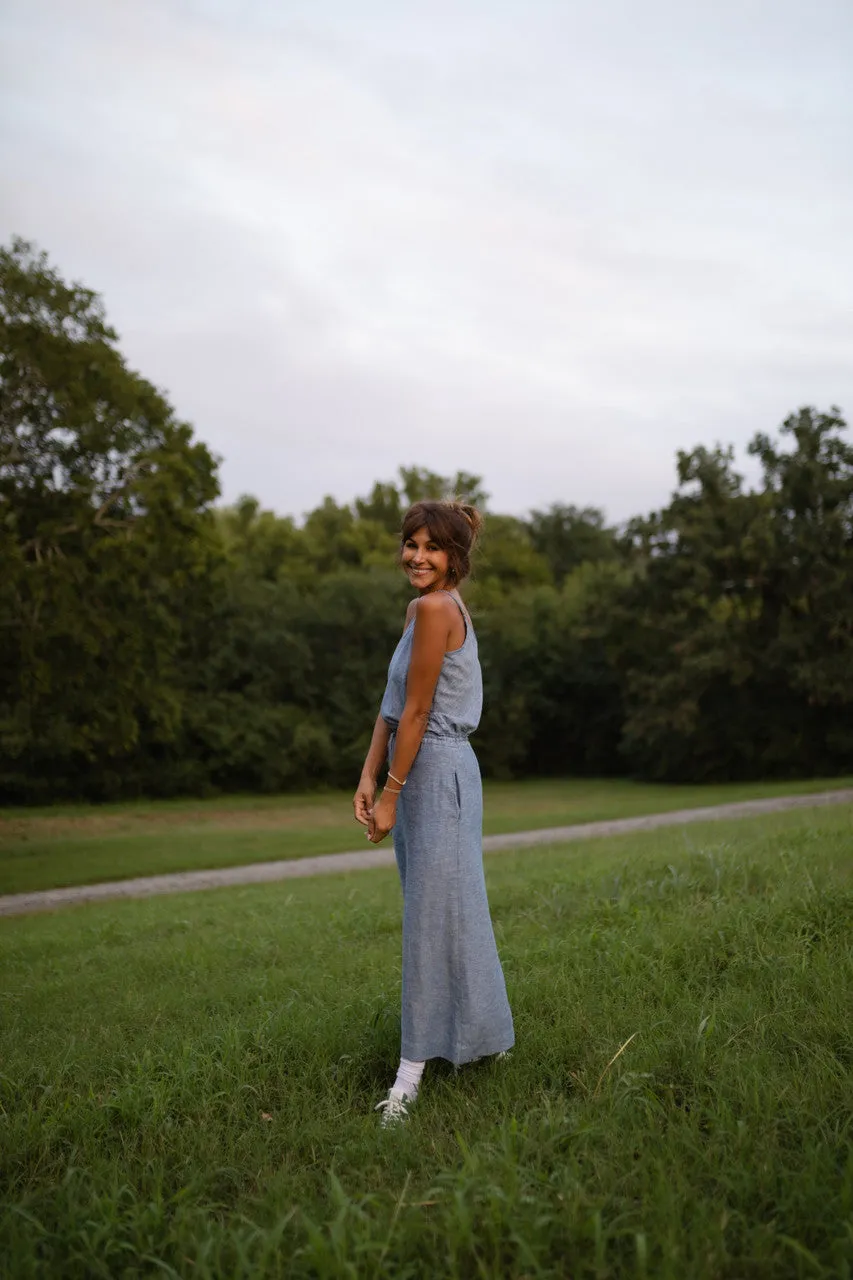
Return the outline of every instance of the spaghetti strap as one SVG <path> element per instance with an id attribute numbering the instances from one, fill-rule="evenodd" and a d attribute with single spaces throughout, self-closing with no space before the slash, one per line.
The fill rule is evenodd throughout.
<path id="1" fill-rule="evenodd" d="M 448 594 L 460 610 L 465 626 L 465 633 L 467 638 L 470 621 L 469 615 L 461 603 L 453 593 L 444 589 L 438 589 L 437 593 Z"/>

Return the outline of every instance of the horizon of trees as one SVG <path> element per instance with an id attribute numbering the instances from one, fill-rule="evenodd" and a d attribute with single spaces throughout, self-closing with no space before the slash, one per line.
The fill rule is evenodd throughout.
<path id="1" fill-rule="evenodd" d="M 853 773 L 853 453 L 840 412 L 802 408 L 773 437 L 758 431 L 749 448 L 761 467 L 760 484 L 747 488 L 729 447 L 701 447 L 677 454 L 677 488 L 663 509 L 610 527 L 599 509 L 557 502 L 524 518 L 490 511 L 481 476 L 408 467 L 347 505 L 327 498 L 301 521 L 263 509 L 252 496 L 218 507 L 217 461 L 155 388 L 126 366 L 97 294 L 62 279 L 45 256 L 20 239 L 0 251 L 0 802 L 13 803 L 355 785 L 410 590 L 395 565 L 402 511 L 418 497 L 465 496 L 486 508 L 486 526 L 467 598 L 479 633 L 486 707 L 475 745 L 485 774 L 496 777 L 560 774 L 622 774 L 673 781 Z"/>

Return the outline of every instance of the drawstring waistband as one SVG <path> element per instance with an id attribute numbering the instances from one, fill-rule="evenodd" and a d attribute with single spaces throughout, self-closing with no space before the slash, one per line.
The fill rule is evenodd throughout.
<path id="1" fill-rule="evenodd" d="M 422 741 L 442 741 L 463 744 L 468 743 L 470 735 L 461 733 L 439 733 L 428 728 L 425 732 Z M 389 739 L 389 746 L 393 743 L 397 732 L 396 728 L 392 728 Z"/>

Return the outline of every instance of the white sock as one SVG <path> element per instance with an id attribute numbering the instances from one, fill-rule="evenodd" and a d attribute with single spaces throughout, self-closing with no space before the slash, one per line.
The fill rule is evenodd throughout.
<path id="1" fill-rule="evenodd" d="M 413 1101 L 416 1099 L 426 1062 L 414 1062 L 401 1057 L 395 1082 L 392 1089 L 398 1093 L 404 1094 Z"/>

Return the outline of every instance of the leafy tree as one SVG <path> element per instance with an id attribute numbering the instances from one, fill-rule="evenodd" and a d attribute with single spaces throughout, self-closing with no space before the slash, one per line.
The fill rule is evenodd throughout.
<path id="1" fill-rule="evenodd" d="M 470 593 L 472 608 L 481 609 L 496 604 L 511 591 L 521 588 L 552 583 L 552 578 L 547 561 L 535 548 L 527 523 L 515 517 L 493 514 L 485 519 L 480 547 L 476 556 L 475 574 Z"/>
<path id="2" fill-rule="evenodd" d="M 215 512 L 216 462 L 153 386 L 125 366 L 97 295 L 62 280 L 43 255 L 17 240 L 0 257 L 0 798 L 23 800 L 346 785 L 359 769 L 411 589 L 394 567 L 404 507 L 419 498 L 461 496 L 486 506 L 481 477 L 409 467 L 348 505 L 327 498 L 299 524 L 246 498 Z M 763 468 L 760 488 L 747 491 L 730 449 L 701 447 L 678 454 L 678 487 L 665 509 L 631 521 L 619 537 L 596 509 L 557 504 L 524 520 L 490 512 L 469 598 L 477 623 L 487 698 L 477 745 L 484 771 L 495 776 L 630 771 L 650 778 L 699 779 L 852 770 L 853 758 L 853 453 L 840 414 L 803 409 L 785 422 L 778 440 L 759 433 L 750 447 Z"/>
<path id="3" fill-rule="evenodd" d="M 407 505 L 411 505 L 418 501 L 427 499 L 438 500 L 461 499 L 473 504 L 482 510 L 486 509 L 489 497 L 484 490 L 481 477 L 459 470 L 452 476 L 443 476 L 420 467 L 401 467 L 399 471 L 401 489 Z"/>
<path id="4" fill-rule="evenodd" d="M 127 368 L 98 298 L 90 290 L 63 282 L 44 256 L 19 239 L 0 251 L 0 552 L 3 568 L 0 595 L 0 792 L 10 796 L 53 795 L 75 790 L 82 774 L 93 774 L 131 749 L 144 732 L 164 741 L 176 732 L 182 700 L 174 657 L 181 636 L 180 599 L 190 580 L 204 571 L 212 548 L 207 508 L 217 492 L 214 458 L 151 385 Z"/>
<path id="5" fill-rule="evenodd" d="M 355 507 L 359 520 L 368 521 L 380 526 L 388 533 L 397 536 L 401 528 L 403 515 L 403 505 L 400 491 L 394 483 L 386 482 L 376 482 L 369 497 L 365 499 L 356 499 Z"/>
<path id="6" fill-rule="evenodd" d="M 748 494 L 733 467 L 731 450 L 698 450 L 678 456 L 681 489 L 665 511 L 630 527 L 640 572 L 624 601 L 632 626 L 624 632 L 620 660 L 625 676 L 624 752 L 644 776 L 678 778 L 762 776 L 773 773 L 829 772 L 853 765 L 849 707 L 853 696 L 851 497 L 853 493 L 853 453 L 840 437 L 845 426 L 839 417 L 804 410 L 783 424 L 782 436 L 793 437 L 794 449 L 783 454 L 762 434 L 750 446 L 764 464 L 763 489 Z"/>
<path id="7" fill-rule="evenodd" d="M 853 762 L 853 447 L 842 437 L 847 426 L 836 409 L 825 415 L 807 407 L 785 421 L 780 435 L 793 446 L 787 451 L 776 447 L 765 434 L 757 434 L 749 449 L 762 462 L 769 519 L 762 533 L 767 555 L 763 573 L 758 565 L 753 590 L 760 589 L 762 604 L 759 638 L 765 665 L 784 673 L 794 702 L 803 707 L 803 741 L 817 768 L 832 767 L 835 761 Z"/>
<path id="8" fill-rule="evenodd" d="M 242 576 L 256 577 L 268 582 L 275 582 L 284 577 L 297 580 L 307 580 L 314 571 L 308 559 L 305 534 L 290 517 L 280 517 L 268 510 L 262 510 L 257 499 L 243 495 L 233 507 L 221 508 L 216 512 L 216 524 L 225 555 Z"/>
<path id="9" fill-rule="evenodd" d="M 305 552 L 316 575 L 335 574 L 349 567 L 355 568 L 373 564 L 380 566 L 391 565 L 399 544 L 399 533 L 389 533 L 381 522 L 368 518 L 358 518 L 351 507 L 338 505 L 331 497 L 326 497 L 321 505 L 309 514 L 303 528 Z"/>
<path id="10" fill-rule="evenodd" d="M 585 563 L 616 560 L 618 553 L 616 532 L 606 526 L 603 512 L 593 507 L 579 508 L 573 505 L 553 504 L 545 511 L 532 511 L 529 522 L 532 545 L 548 563 L 554 580 L 558 586 L 580 565 Z"/>
<path id="11" fill-rule="evenodd" d="M 541 617 L 537 661 L 540 685 L 533 711 L 537 728 L 527 761 L 527 770 L 535 774 L 615 774 L 625 769 L 619 751 L 624 714 L 622 673 L 619 667 L 619 643 L 626 621 L 622 601 L 631 580 L 631 570 L 611 558 L 580 564 L 564 582 L 552 614 Z"/>
<path id="12" fill-rule="evenodd" d="M 331 744 L 322 716 L 314 716 L 311 704 L 315 665 L 306 626 L 304 593 L 286 576 L 276 582 L 230 570 L 213 592 L 193 643 L 185 658 L 186 708 L 176 740 L 152 761 L 141 756 L 139 768 L 152 774 L 145 787 L 161 789 L 166 778 L 174 792 L 223 790 L 276 791 L 309 786 L 328 773 L 333 759 Z"/>

